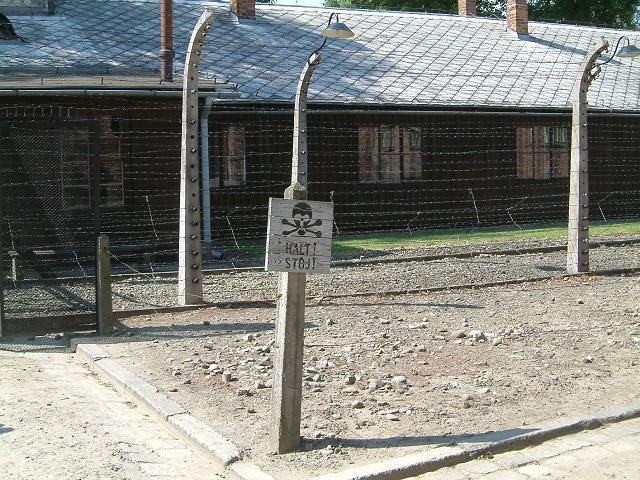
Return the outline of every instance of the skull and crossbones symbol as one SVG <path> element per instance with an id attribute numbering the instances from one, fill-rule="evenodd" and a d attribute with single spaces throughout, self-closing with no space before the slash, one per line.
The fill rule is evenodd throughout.
<path id="1" fill-rule="evenodd" d="M 320 238 L 322 234 L 320 231 L 312 229 L 313 227 L 322 226 L 322 220 L 318 219 L 312 220 L 312 208 L 307 203 L 301 202 L 296 204 L 295 204 L 292 210 L 292 222 L 285 218 L 282 219 L 282 224 L 293 228 L 287 231 L 282 231 L 282 235 L 290 235 L 296 233 L 300 236 L 305 236 L 307 232 Z"/>

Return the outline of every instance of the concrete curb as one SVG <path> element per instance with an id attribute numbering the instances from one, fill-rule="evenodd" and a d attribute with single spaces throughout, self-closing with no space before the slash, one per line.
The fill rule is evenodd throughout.
<path id="1" fill-rule="evenodd" d="M 242 455 L 240 450 L 228 439 L 191 415 L 179 404 L 159 392 L 157 388 L 136 376 L 117 362 L 109 358 L 109 354 L 95 344 L 78 344 L 76 352 L 95 372 L 105 380 L 112 384 L 122 393 L 135 402 L 143 405 L 158 418 L 164 421 L 173 431 L 196 447 L 211 460 L 228 468 L 229 473 L 237 480 L 275 480 L 271 476 L 260 470 L 258 466 L 240 460 Z"/>
<path id="2" fill-rule="evenodd" d="M 467 447 L 453 446 L 445 446 L 426 452 L 422 452 L 372 464 L 351 468 L 341 472 L 317 476 L 313 480 L 398 480 L 466 462 L 487 454 L 497 454 L 520 449 L 539 444 L 551 439 L 585 430 L 595 429 L 607 424 L 640 417 L 640 401 L 629 404 L 608 408 L 586 416 L 548 421 L 527 427 L 527 432 L 507 438 L 491 440 L 505 435 L 501 432 L 497 432 L 470 438 L 474 442 Z"/>

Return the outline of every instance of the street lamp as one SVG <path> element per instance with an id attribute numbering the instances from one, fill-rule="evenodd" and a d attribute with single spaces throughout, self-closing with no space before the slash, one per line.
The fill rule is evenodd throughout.
<path id="1" fill-rule="evenodd" d="M 272 431 L 271 440 L 273 449 L 278 453 L 285 453 L 296 449 L 300 444 L 301 403 L 302 391 L 305 291 L 306 273 L 281 272 L 279 277 L 276 314 L 272 400 Z M 321 61 L 320 52 L 329 38 L 352 38 L 353 32 L 344 24 L 339 22 L 338 15 L 334 12 L 330 16 L 326 27 L 322 33 L 324 40 L 321 46 L 311 53 L 307 60 L 300 76 L 296 92 L 294 110 L 293 143 L 291 185 L 284 191 L 284 199 L 307 199 L 307 95 L 311 75 Z M 334 15 L 336 20 L 332 23 Z"/>
<path id="2" fill-rule="evenodd" d="M 589 206 L 588 173 L 587 93 L 590 85 L 600 72 L 602 66 L 607 64 L 616 56 L 623 58 L 632 58 L 640 55 L 640 50 L 635 45 L 631 45 L 628 37 L 624 36 L 618 39 L 613 53 L 607 61 L 596 63 L 601 54 L 608 50 L 609 44 L 607 40 L 603 38 L 601 43 L 586 55 L 575 83 L 572 104 L 572 127 L 570 181 L 568 236 L 566 269 L 569 274 L 589 271 Z M 622 39 L 626 39 L 627 45 L 619 49 Z"/>
<path id="3" fill-rule="evenodd" d="M 353 32 L 343 23 L 339 22 L 338 14 L 334 12 L 330 16 L 327 25 L 322 33 L 324 40 L 320 47 L 313 51 L 308 58 L 299 79 L 295 97 L 294 112 L 293 147 L 291 186 L 285 191 L 284 198 L 297 199 L 306 199 L 307 192 L 307 96 L 311 76 L 321 61 L 320 51 L 325 45 L 328 39 L 345 39 L 353 37 Z M 336 21 L 332 23 L 335 14 Z"/>

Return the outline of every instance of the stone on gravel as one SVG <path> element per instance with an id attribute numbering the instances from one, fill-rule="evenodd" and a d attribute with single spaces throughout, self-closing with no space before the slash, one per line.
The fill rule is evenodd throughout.
<path id="1" fill-rule="evenodd" d="M 454 339 L 461 339 L 466 337 L 467 335 L 465 331 L 463 330 L 456 330 L 451 333 L 451 338 Z"/>
<path id="2" fill-rule="evenodd" d="M 391 381 L 392 386 L 396 389 L 403 389 L 407 388 L 408 384 L 408 380 L 406 376 L 402 375 L 397 375 L 392 378 Z"/>
<path id="3" fill-rule="evenodd" d="M 371 379 L 368 385 L 368 389 L 372 391 L 375 390 L 382 388 L 385 386 L 385 382 L 381 379 Z"/>
<path id="4" fill-rule="evenodd" d="M 407 328 L 412 329 L 421 329 L 428 328 L 429 326 L 428 322 L 424 321 L 422 322 L 416 323 L 407 325 Z"/>
<path id="5" fill-rule="evenodd" d="M 467 335 L 468 338 L 474 341 L 479 341 L 486 340 L 486 336 L 484 332 L 481 330 L 471 330 Z"/>
<path id="6" fill-rule="evenodd" d="M 355 375 L 349 374 L 350 375 L 346 375 L 344 379 L 344 383 L 347 385 L 351 385 L 355 384 L 356 380 L 356 379 Z"/>
<path id="7" fill-rule="evenodd" d="M 361 409 L 365 407 L 364 406 L 363 402 L 359 400 L 354 400 L 356 401 L 351 402 L 351 408 L 357 409 Z"/>
<path id="8" fill-rule="evenodd" d="M 222 374 L 222 378 L 223 382 L 228 383 L 232 381 L 232 374 L 229 372 L 225 372 Z"/>
<path id="9" fill-rule="evenodd" d="M 497 346 L 503 343 L 503 337 L 501 336 L 497 336 L 499 337 L 495 337 L 492 341 L 492 345 L 494 346 Z"/>

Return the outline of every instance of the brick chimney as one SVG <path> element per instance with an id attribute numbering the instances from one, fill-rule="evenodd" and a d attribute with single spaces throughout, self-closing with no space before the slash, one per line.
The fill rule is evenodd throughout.
<path id="1" fill-rule="evenodd" d="M 458 14 L 466 16 L 476 16 L 477 14 L 476 0 L 458 0 Z"/>
<path id="2" fill-rule="evenodd" d="M 519 35 L 529 35 L 528 24 L 528 6 L 526 0 L 507 0 L 507 27 L 515 32 Z"/>
<path id="3" fill-rule="evenodd" d="M 230 0 L 230 8 L 232 12 L 239 18 L 246 19 L 255 19 L 255 0 Z"/>

